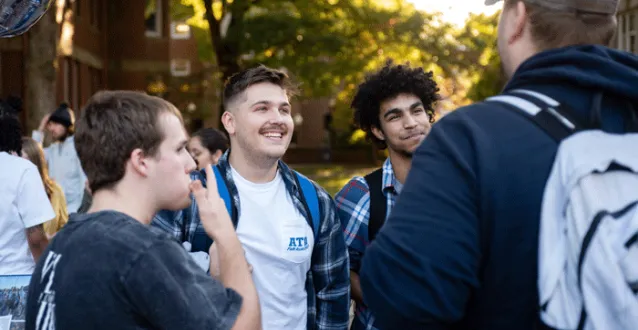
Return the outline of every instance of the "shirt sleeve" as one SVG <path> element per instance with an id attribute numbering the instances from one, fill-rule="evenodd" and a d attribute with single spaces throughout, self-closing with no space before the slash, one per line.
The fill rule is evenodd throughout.
<path id="1" fill-rule="evenodd" d="M 39 225 L 54 218 L 55 214 L 47 195 L 39 173 L 35 166 L 29 166 L 22 175 L 16 199 L 16 205 L 25 229 Z"/>
<path id="2" fill-rule="evenodd" d="M 32 130 L 32 139 L 41 144 L 43 143 L 44 139 L 44 133 L 40 131 L 36 130 Z M 44 148 L 43 146 L 43 151 L 45 155 L 45 160 L 48 162 L 46 163 L 50 162 L 50 148 L 48 147 Z"/>
<path id="3" fill-rule="evenodd" d="M 369 243 L 368 232 L 370 200 L 369 187 L 363 178 L 359 177 L 355 177 L 348 182 L 335 196 L 335 201 L 337 212 L 342 228 L 348 249 L 350 265 L 350 269 L 358 274 L 360 267 L 360 262 Z"/>
<path id="4" fill-rule="evenodd" d="M 196 265 L 181 246 L 174 241 L 165 240 L 154 244 L 135 263 L 124 277 L 124 284 L 127 294 L 136 310 L 140 314 L 157 329 L 204 329 L 219 330 L 232 328 L 238 316 L 242 302 L 241 296 L 233 290 L 225 287 L 219 282 L 211 278 Z"/>
<path id="5" fill-rule="evenodd" d="M 470 124 L 459 114 L 452 113 L 433 126 L 431 133 L 415 153 L 406 183 L 388 220 L 375 240 L 368 248 L 362 262 L 361 275 L 361 284 L 365 302 L 374 314 L 381 329 L 445 329 L 462 319 L 466 304 L 473 290 L 478 287 L 478 270 L 481 253 L 479 241 L 479 221 L 477 201 L 476 146 L 472 136 Z"/>
<path id="6" fill-rule="evenodd" d="M 312 268 L 314 285 L 317 293 L 317 316 L 316 329 L 321 330 L 343 330 L 347 329 L 349 320 L 350 286 L 348 254 L 343 233 L 340 222 L 336 213 L 335 203 L 325 191 L 321 191 L 320 198 L 322 205 L 322 212 L 324 216 L 313 252 Z"/>

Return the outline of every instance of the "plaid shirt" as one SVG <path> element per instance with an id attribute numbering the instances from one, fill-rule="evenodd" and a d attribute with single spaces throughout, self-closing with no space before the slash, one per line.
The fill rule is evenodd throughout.
<path id="1" fill-rule="evenodd" d="M 346 330 L 349 322 L 350 284 L 349 278 L 348 255 L 340 223 L 338 219 L 334 202 L 328 193 L 322 188 L 313 182 L 318 194 L 321 218 L 318 235 L 312 253 L 311 268 L 307 275 L 305 286 L 308 298 L 307 330 Z M 206 234 L 199 219 L 196 202 L 192 199 L 191 206 L 179 212 L 162 211 L 154 217 L 152 224 L 170 233 L 180 241 L 193 241 Z M 288 192 L 294 204 L 298 210 L 305 218 L 309 217 L 301 199 L 301 191 L 294 180 L 294 173 L 283 161 L 279 161 L 279 169 Z M 229 192 L 233 200 L 237 215 L 236 220 L 241 212 L 239 194 L 233 180 L 228 160 L 229 150 L 220 159 L 218 165 L 221 174 L 226 180 Z M 199 173 L 193 173 L 190 177 L 199 179 L 205 182 L 205 178 Z"/>
<path id="2" fill-rule="evenodd" d="M 353 177 L 335 196 L 335 201 L 337 205 L 338 214 L 340 218 L 345 235 L 350 259 L 350 269 L 358 274 L 361 261 L 364 255 L 366 247 L 369 245 L 368 230 L 368 226 L 370 214 L 370 188 L 363 177 Z M 385 196 L 387 204 L 386 213 L 386 220 L 390 213 L 398 194 L 394 187 L 397 183 L 390 160 L 388 157 L 385 161 L 382 167 L 382 187 L 373 187 L 373 189 L 382 189 Z M 366 306 L 361 306 L 357 305 L 353 329 L 377 330 L 374 326 L 374 317 Z"/>

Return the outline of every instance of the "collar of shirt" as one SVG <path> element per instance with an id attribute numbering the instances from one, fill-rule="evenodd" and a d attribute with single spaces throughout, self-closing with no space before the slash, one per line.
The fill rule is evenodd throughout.
<path id="1" fill-rule="evenodd" d="M 384 162 L 382 168 L 382 182 L 383 190 L 384 194 L 392 193 L 397 195 L 397 190 L 394 188 L 397 186 L 398 182 L 394 172 L 392 164 L 389 156 Z"/>
<path id="2" fill-rule="evenodd" d="M 299 188 L 294 177 L 294 172 L 282 160 L 278 160 L 278 170 L 279 170 L 285 185 L 287 191 L 291 197 L 294 204 L 305 219 L 309 217 L 301 199 L 300 186 Z M 225 178 L 229 192 L 233 199 L 233 202 L 236 207 L 237 214 L 235 220 L 239 218 L 241 211 L 239 195 L 238 191 L 233 179 L 229 162 L 230 148 L 220 158 L 217 165 L 221 175 Z"/>

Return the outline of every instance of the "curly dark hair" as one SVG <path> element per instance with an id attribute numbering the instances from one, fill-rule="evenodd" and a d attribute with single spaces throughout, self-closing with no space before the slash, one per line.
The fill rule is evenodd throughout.
<path id="1" fill-rule="evenodd" d="M 433 72 L 425 72 L 423 68 L 411 68 L 408 62 L 404 65 L 394 65 L 391 59 L 380 70 L 366 77 L 365 82 L 359 85 L 351 105 L 354 110 L 354 121 L 366 134 L 368 139 L 372 141 L 378 148 L 383 149 L 387 147 L 385 141 L 379 140 L 372 132 L 373 126 L 381 130 L 381 125 L 379 116 L 381 103 L 400 94 L 413 94 L 420 99 L 429 117 L 430 123 L 434 123 L 434 111 L 433 106 L 440 98 L 438 93 L 439 89 L 433 78 Z"/>
<path id="2" fill-rule="evenodd" d="M 22 131 L 20 122 L 18 118 L 18 110 L 10 102 L 6 101 L 0 100 L 0 152 L 7 152 L 9 153 L 14 152 L 20 155 L 22 147 Z"/>

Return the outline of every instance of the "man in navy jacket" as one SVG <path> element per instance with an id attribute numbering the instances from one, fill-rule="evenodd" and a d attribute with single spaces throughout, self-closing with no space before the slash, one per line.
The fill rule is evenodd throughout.
<path id="1" fill-rule="evenodd" d="M 362 263 L 361 282 L 364 300 L 375 315 L 380 329 L 534 329 L 539 319 L 537 286 L 539 225 L 542 195 L 557 149 L 557 142 L 533 123 L 504 105 L 494 102 L 481 102 L 452 112 L 434 125 L 430 134 L 416 152 L 405 186 L 389 219 L 367 251 Z M 505 0 L 498 31 L 499 50 L 505 71 L 510 79 L 503 92 L 522 88 L 542 93 L 573 108 L 574 115 L 583 121 L 592 119 L 593 98 L 602 93 L 601 122 L 603 129 L 610 132 L 624 132 L 628 124 L 635 124 L 638 102 L 638 58 L 634 55 L 607 48 L 616 30 L 615 15 L 619 0 L 579 1 L 533 0 Z M 487 0 L 485 4 L 494 4 L 498 0 Z"/>

